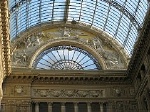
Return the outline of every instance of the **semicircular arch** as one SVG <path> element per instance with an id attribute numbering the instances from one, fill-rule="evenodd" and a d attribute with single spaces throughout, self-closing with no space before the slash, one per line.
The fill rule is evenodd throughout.
<path id="1" fill-rule="evenodd" d="M 114 39 L 108 34 L 99 29 L 93 28 L 95 27 L 90 27 L 83 24 L 78 24 L 74 25 L 70 23 L 62 24 L 64 23 L 46 23 L 48 24 L 43 24 L 39 26 L 34 27 L 27 31 L 22 33 L 19 37 L 14 40 L 12 40 L 12 53 L 15 53 L 16 48 L 18 52 L 22 51 L 26 51 L 29 53 L 26 55 L 30 55 L 28 59 L 29 59 L 26 65 L 25 66 L 31 67 L 31 62 L 35 52 L 36 55 L 35 49 L 38 53 L 39 51 L 36 50 L 43 49 L 43 46 L 49 46 L 49 43 L 55 43 L 56 41 L 60 41 L 64 40 L 64 41 L 80 43 L 79 45 L 83 47 L 82 44 L 89 47 L 89 48 L 93 49 L 100 58 L 101 56 L 101 63 L 100 63 L 103 67 L 105 69 L 127 69 L 129 58 L 129 56 L 116 40 Z M 18 62 L 20 62 L 20 59 L 15 60 Z M 24 52 L 22 52 L 20 57 L 22 57 L 22 56 Z M 76 33 L 72 35 L 75 31 Z M 107 67 L 111 65 L 112 67 Z M 15 63 L 16 66 L 16 62 L 15 61 Z M 34 49 L 31 48 L 36 48 Z M 17 51 L 16 54 L 17 56 Z M 98 49 L 97 47 L 98 45 Z"/>
<path id="2" fill-rule="evenodd" d="M 73 46 L 84 50 L 91 54 L 92 54 L 92 56 L 96 59 L 98 63 L 101 67 L 101 69 L 106 69 L 106 67 L 105 62 L 99 54 L 93 49 L 86 45 L 84 45 L 81 43 L 75 41 L 67 40 L 56 40 L 58 41 L 54 41 L 50 43 L 48 43 L 44 45 L 37 50 L 32 57 L 30 61 L 29 67 L 32 68 L 34 61 L 35 59 L 36 61 L 36 57 L 37 58 L 39 54 L 48 49 L 53 47 L 60 46 Z"/>

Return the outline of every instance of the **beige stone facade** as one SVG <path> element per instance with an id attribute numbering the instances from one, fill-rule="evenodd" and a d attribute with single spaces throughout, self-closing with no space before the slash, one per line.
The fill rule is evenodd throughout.
<path id="1" fill-rule="evenodd" d="M 100 30 L 93 28 L 89 28 L 83 24 L 76 24 L 59 22 L 47 23 L 34 27 L 20 34 L 18 38 L 10 42 L 9 20 L 8 1 L 6 0 L 2 0 L 0 3 L 0 92 L 1 108 L 0 112 L 67 112 L 71 111 L 78 112 L 144 112 L 150 112 L 150 41 L 150 11 L 148 11 L 142 28 L 139 34 L 139 38 L 135 45 L 133 54 L 130 60 L 125 50 L 121 48 L 119 44 L 106 33 Z M 93 55 L 101 66 L 101 70 L 96 71 L 88 70 L 42 70 L 34 69 L 34 61 L 40 53 L 49 48 L 61 45 L 71 45 L 85 50 Z"/>

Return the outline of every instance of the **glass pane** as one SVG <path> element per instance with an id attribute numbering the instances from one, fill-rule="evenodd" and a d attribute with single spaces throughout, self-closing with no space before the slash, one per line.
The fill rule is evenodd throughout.
<path id="1" fill-rule="evenodd" d="M 47 69 L 52 70 L 50 69 L 61 70 L 97 70 L 101 68 L 96 59 L 90 54 L 86 51 L 82 49 L 71 46 L 56 46 L 58 47 L 53 47 L 46 50 L 40 54 L 34 62 L 33 67 L 37 69 Z"/>
<path id="2" fill-rule="evenodd" d="M 136 39 L 131 40 L 127 40 L 131 37 L 128 37 L 130 32 L 131 32 L 136 35 L 137 34 L 137 30 L 141 27 L 149 5 L 148 4 L 147 0 L 110 0 L 97 0 L 72 0 L 68 3 L 67 4 L 67 0 L 9 0 L 10 20 L 10 34 L 12 41 L 19 33 L 24 31 L 31 27 L 47 22 L 47 23 L 51 21 L 64 21 L 65 18 L 68 21 L 72 21 L 73 19 L 81 23 L 82 23 L 86 24 L 88 28 L 95 27 L 98 29 L 102 30 L 109 34 L 120 43 L 120 45 L 126 49 L 126 46 L 123 46 L 124 41 L 129 42 L 133 47 Z M 132 26 L 130 29 L 130 25 Z M 137 29 L 132 29 L 135 28 Z"/>

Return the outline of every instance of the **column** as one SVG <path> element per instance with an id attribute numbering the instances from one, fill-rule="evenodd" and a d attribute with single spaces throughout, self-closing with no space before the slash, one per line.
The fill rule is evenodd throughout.
<path id="1" fill-rule="evenodd" d="M 32 104 L 30 100 L 28 103 L 27 110 L 28 112 L 32 112 L 31 109 Z"/>
<path id="2" fill-rule="evenodd" d="M 61 103 L 61 112 L 66 112 L 65 103 Z"/>
<path id="3" fill-rule="evenodd" d="M 109 112 L 113 112 L 113 102 L 109 101 L 108 104 L 107 109 Z"/>
<path id="4" fill-rule="evenodd" d="M 35 112 L 39 112 L 39 102 L 36 102 L 35 105 Z"/>
<path id="5" fill-rule="evenodd" d="M 30 112 L 32 112 L 32 105 L 33 101 L 32 103 L 31 101 L 30 105 L 29 109 L 30 107 Z"/>
<path id="6" fill-rule="evenodd" d="M 6 112 L 5 108 L 6 106 L 7 105 L 3 104 L 1 110 L 3 111 L 1 112 Z"/>
<path id="7" fill-rule="evenodd" d="M 125 111 L 130 112 L 130 101 L 124 101 L 124 105 L 123 112 L 127 112 Z"/>
<path id="8" fill-rule="evenodd" d="M 103 103 L 100 103 L 100 112 L 104 112 L 102 111 L 104 110 Z"/>
<path id="9" fill-rule="evenodd" d="M 52 103 L 50 102 L 48 102 L 48 112 L 52 112 Z"/>
<path id="10" fill-rule="evenodd" d="M 112 101 L 112 112 L 115 112 L 116 110 L 116 104 L 115 106 L 116 102 L 114 101 Z M 129 104 L 129 103 L 128 102 L 128 104 Z M 129 107 L 128 106 L 128 108 L 129 108 Z"/>
<path id="11" fill-rule="evenodd" d="M 78 112 L 78 103 L 74 103 L 74 112 Z"/>
<path id="12" fill-rule="evenodd" d="M 91 112 L 91 103 L 89 101 L 87 104 L 87 112 Z"/>
<path id="13" fill-rule="evenodd" d="M 104 102 L 103 105 L 103 112 L 107 112 L 108 110 L 108 106 L 109 108 L 108 103 L 109 102 Z M 110 112 L 110 111 L 109 110 L 109 112 Z"/>

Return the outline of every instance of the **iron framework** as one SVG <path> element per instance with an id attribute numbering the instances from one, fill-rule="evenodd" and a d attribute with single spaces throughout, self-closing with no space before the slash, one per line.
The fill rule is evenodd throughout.
<path id="1" fill-rule="evenodd" d="M 78 22 L 78 23 L 82 23 L 86 24 L 90 27 L 88 28 L 95 27 L 108 33 L 116 40 L 117 40 L 124 49 L 131 55 L 132 53 L 133 48 L 138 36 L 138 32 L 140 28 L 141 29 L 144 18 L 148 8 L 148 4 L 147 0 L 10 0 L 10 21 L 11 37 L 12 39 L 16 37 L 19 33 L 24 31 L 33 26 L 41 24 L 46 22 L 63 21 L 65 22 L 74 20 Z"/>
<path id="2" fill-rule="evenodd" d="M 91 54 L 84 50 L 83 49 L 71 46 L 57 46 L 48 49 L 44 51 L 40 54 L 39 55 L 35 60 L 33 66 L 34 68 L 39 69 L 57 70 L 97 70 L 101 69 L 101 68 L 98 62 Z"/>

